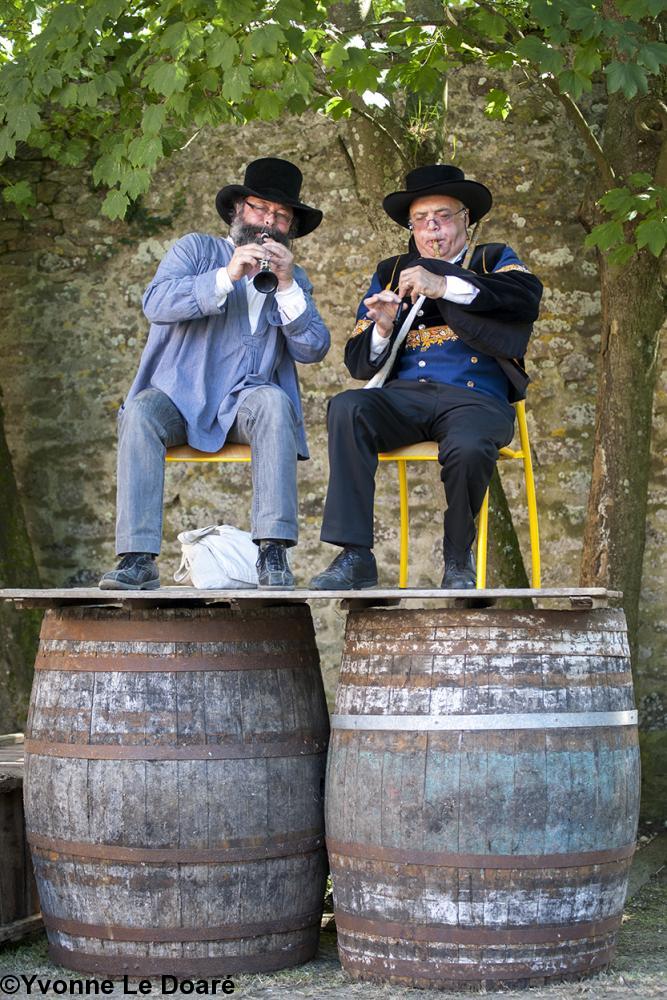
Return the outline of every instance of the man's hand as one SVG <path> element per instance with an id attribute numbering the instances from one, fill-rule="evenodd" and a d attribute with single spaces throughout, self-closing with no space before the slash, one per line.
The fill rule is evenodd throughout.
<path id="1" fill-rule="evenodd" d="M 291 286 L 293 279 L 294 259 L 293 255 L 289 249 L 280 243 L 269 238 L 265 240 L 262 247 L 264 251 L 264 256 L 268 259 L 270 268 L 276 275 L 278 279 L 278 290 L 285 290 Z"/>
<path id="2" fill-rule="evenodd" d="M 227 273 L 232 281 L 237 281 L 243 277 L 249 275 L 257 268 L 259 263 L 265 256 L 264 248 L 260 244 L 254 243 L 249 243 L 235 248 L 232 258 L 226 266 Z"/>
<path id="3" fill-rule="evenodd" d="M 375 324 L 375 330 L 385 339 L 389 337 L 392 331 L 397 314 L 397 309 L 401 302 L 401 297 L 389 290 L 383 290 L 363 300 L 367 310 L 367 315 Z"/>
<path id="4" fill-rule="evenodd" d="M 411 301 L 415 302 L 419 295 L 423 295 L 433 300 L 444 297 L 447 285 L 446 277 L 434 274 L 421 266 L 414 266 L 401 272 L 398 285 L 398 295 L 402 298 L 410 297 Z"/>

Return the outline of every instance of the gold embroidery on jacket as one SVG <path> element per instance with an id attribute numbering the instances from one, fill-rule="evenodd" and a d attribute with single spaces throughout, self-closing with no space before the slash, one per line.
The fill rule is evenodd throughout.
<path id="1" fill-rule="evenodd" d="M 528 268 L 522 265 L 518 264 L 509 264 L 496 269 L 495 273 L 505 272 L 510 271 L 518 270 L 526 273 L 530 273 Z"/>
<path id="2" fill-rule="evenodd" d="M 371 327 L 373 321 L 369 319 L 361 318 L 356 324 L 353 331 L 351 336 L 354 337 L 361 335 L 370 325 Z"/>
<path id="3" fill-rule="evenodd" d="M 459 339 L 455 333 L 450 327 L 446 326 L 436 326 L 423 329 L 413 329 L 408 332 L 406 340 L 406 347 L 410 349 L 424 351 L 434 345 L 438 345 L 448 341 L 455 341 Z"/>

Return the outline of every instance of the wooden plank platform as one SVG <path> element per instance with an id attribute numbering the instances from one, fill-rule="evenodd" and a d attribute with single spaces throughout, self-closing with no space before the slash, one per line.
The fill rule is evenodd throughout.
<path id="1" fill-rule="evenodd" d="M 0 735 L 0 786 L 4 778 L 10 776 L 13 778 L 22 778 L 23 774 L 24 748 L 23 744 L 24 740 L 22 732 L 16 734 Z"/>
<path id="2" fill-rule="evenodd" d="M 527 589 L 504 588 L 469 590 L 375 588 L 360 590 L 339 590 L 321 591 L 308 589 L 280 590 L 259 589 L 205 590 L 189 587 L 166 586 L 153 591 L 113 591 L 96 588 L 44 589 L 0 589 L 0 600 L 25 608 L 49 608 L 70 605 L 120 605 L 128 607 L 167 607 L 174 604 L 199 606 L 220 603 L 232 604 L 243 603 L 265 604 L 336 600 L 345 602 L 346 607 L 362 607 L 395 605 L 403 601 L 460 601 L 489 604 L 520 598 L 536 601 L 558 601 L 567 603 L 574 608 L 606 607 L 612 602 L 620 601 L 622 593 L 604 588 L 557 588 Z"/>

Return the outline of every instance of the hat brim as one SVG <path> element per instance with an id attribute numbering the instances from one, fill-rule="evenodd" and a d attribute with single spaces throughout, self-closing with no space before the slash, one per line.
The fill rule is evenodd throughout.
<path id="1" fill-rule="evenodd" d="M 260 192 L 243 185 L 227 185 L 218 192 L 215 203 L 217 211 L 226 223 L 231 224 L 234 212 L 235 203 L 238 199 L 250 196 L 259 198 L 263 200 L 274 201 L 292 208 L 298 220 L 298 231 L 294 238 L 304 237 L 316 229 L 322 221 L 323 215 L 321 211 L 289 198 L 283 193 L 269 189 Z"/>
<path id="2" fill-rule="evenodd" d="M 383 201 L 383 208 L 390 218 L 404 228 L 408 228 L 410 206 L 416 199 L 430 195 L 440 194 L 455 198 L 462 202 L 469 210 L 471 224 L 476 222 L 489 212 L 492 205 L 492 195 L 488 188 L 479 182 L 464 180 L 434 184 L 420 189 L 406 191 L 400 191 L 387 195 Z"/>

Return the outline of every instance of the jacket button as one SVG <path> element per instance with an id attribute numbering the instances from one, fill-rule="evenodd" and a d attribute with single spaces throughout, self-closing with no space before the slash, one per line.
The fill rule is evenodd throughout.
<path id="1" fill-rule="evenodd" d="M 425 367 L 426 366 L 426 362 L 424 360 L 420 360 L 417 365 L 421 368 Z"/>
<path id="2" fill-rule="evenodd" d="M 474 387 L 475 383 L 472 381 L 470 380 L 466 382 L 467 386 L 467 387 L 471 388 Z"/>
<path id="3" fill-rule="evenodd" d="M 475 364 L 478 363 L 478 358 L 475 356 L 474 356 L 470 358 L 471 362 L 471 363 Z"/>
<path id="4" fill-rule="evenodd" d="M 417 316 L 421 317 L 422 316 L 424 315 L 424 311 L 425 310 L 421 309 L 417 312 Z"/>
<path id="5" fill-rule="evenodd" d="M 425 325 L 426 324 L 420 324 L 418 327 L 419 330 L 423 330 L 426 328 Z"/>

